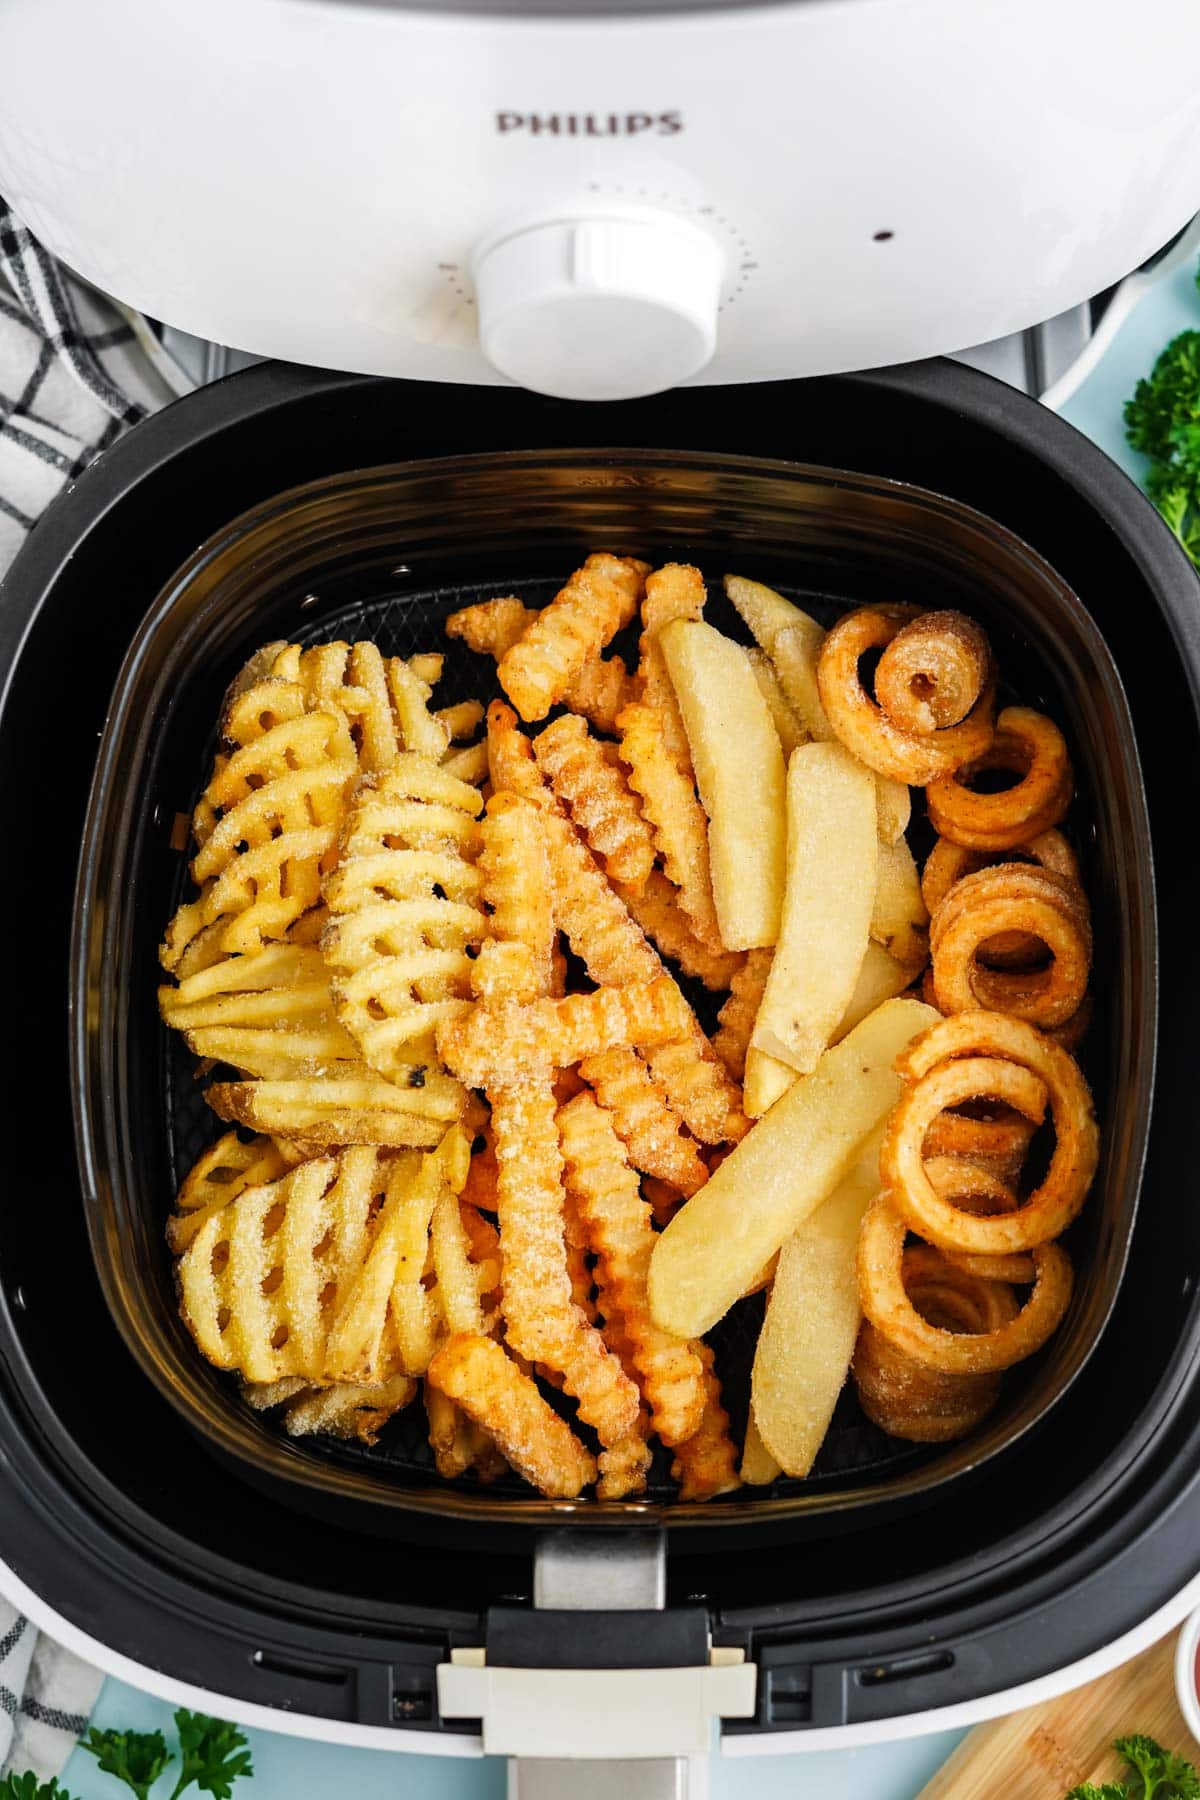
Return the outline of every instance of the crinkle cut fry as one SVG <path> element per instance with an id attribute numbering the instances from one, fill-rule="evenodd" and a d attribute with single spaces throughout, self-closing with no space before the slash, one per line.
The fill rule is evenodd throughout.
<path id="1" fill-rule="evenodd" d="M 436 1353 L 427 1372 L 427 1381 L 448 1397 L 493 1438 L 509 1462 L 542 1493 L 553 1498 L 574 1498 L 596 1478 L 596 1462 L 540 1396 L 535 1383 L 521 1371 L 493 1339 L 461 1334 L 449 1339 Z"/>
<path id="2" fill-rule="evenodd" d="M 685 771 L 671 750 L 661 722 L 662 713 L 643 701 L 625 708 L 617 722 L 620 735 L 620 755 L 627 768 L 629 786 L 639 797 L 667 878 L 678 891 L 678 901 L 696 936 L 711 952 L 720 953 L 722 948 L 712 892 L 709 862 L 708 825 L 689 770 Z"/>
<path id="3" fill-rule="evenodd" d="M 740 1486 L 737 1450 L 730 1434 L 730 1420 L 722 1404 L 720 1383 L 714 1368 L 715 1358 L 710 1346 L 697 1339 L 692 1346 L 704 1364 L 706 1398 L 700 1426 L 692 1438 L 676 1448 L 671 1474 L 680 1482 L 680 1499 L 703 1501 Z"/>
<path id="4" fill-rule="evenodd" d="M 709 1173 L 694 1141 L 682 1134 L 681 1125 L 640 1053 L 631 1047 L 618 1047 L 582 1061 L 578 1071 L 602 1105 L 612 1116 L 613 1124 L 634 1168 L 668 1183 L 677 1193 L 689 1196 L 706 1183 Z"/>
<path id="5" fill-rule="evenodd" d="M 634 982 L 624 987 L 601 987 L 591 993 L 539 999 L 525 1004 L 501 1001 L 481 1002 L 439 1028 L 436 1045 L 443 1062 L 468 1087 L 487 1087 L 517 1078 L 526 1066 L 561 1068 L 620 1044 L 662 1045 L 686 1031 L 691 1012 L 673 979 L 664 972 L 649 982 Z"/>
<path id="6" fill-rule="evenodd" d="M 580 669 L 563 696 L 563 703 L 573 712 L 585 717 L 597 730 L 610 734 L 616 730 L 617 716 L 635 695 L 636 687 L 620 655 L 607 659 L 597 655 Z M 451 615 L 446 623 L 447 635 L 463 640 L 475 652 L 492 655 L 498 662 L 520 639 L 539 613 L 525 605 L 518 599 L 507 597 L 475 604 Z"/>
<path id="7" fill-rule="evenodd" d="M 634 893 L 642 893 L 655 863 L 655 845 L 638 801 L 618 760 L 609 757 L 599 741 L 591 737 L 583 720 L 567 712 L 543 730 L 534 741 L 534 754 L 556 797 L 565 805 L 577 829 L 602 862 L 610 878 L 626 884 Z"/>
<path id="8" fill-rule="evenodd" d="M 491 938 L 482 945 L 473 978 L 477 995 L 482 992 L 488 964 L 500 946 L 517 946 L 525 953 L 518 963 L 509 953 L 501 957 L 508 998 L 519 1002 L 549 995 L 554 983 L 554 953 L 557 939 L 547 851 L 541 819 L 535 806 L 508 792 L 498 792 L 489 800 L 481 831 L 482 842 L 478 865 L 482 880 L 482 897 L 491 914 Z"/>
<path id="9" fill-rule="evenodd" d="M 644 563 L 602 553 L 589 556 L 550 603 L 527 627 L 520 639 L 502 657 L 497 670 L 500 684 L 521 717 L 529 723 L 544 718 L 553 705 L 564 699 L 574 678 L 635 614 L 647 571 Z"/>
<path id="10" fill-rule="evenodd" d="M 665 746 L 685 777 L 692 778 L 691 754 L 683 719 L 657 638 L 664 626 L 676 619 L 700 621 L 707 596 L 701 572 L 688 565 L 668 564 L 648 576 L 641 614 L 643 627 L 638 672 L 642 700 L 656 715 Z"/>
<path id="11" fill-rule="evenodd" d="M 606 1300 L 615 1305 L 632 1348 L 632 1360 L 656 1431 L 666 1446 L 679 1445 L 698 1431 L 705 1402 L 704 1372 L 701 1360 L 689 1345 L 664 1333 L 652 1322 L 647 1294 L 648 1269 L 655 1241 L 650 1206 L 641 1198 L 637 1176 L 629 1165 L 609 1115 L 586 1093 L 569 1102 L 558 1114 L 568 1187 L 592 1250 L 602 1262 Z"/>
<path id="12" fill-rule="evenodd" d="M 639 1394 L 573 1301 L 565 1247 L 563 1167 L 549 1072 L 534 1072 L 520 1085 L 489 1093 L 499 1169 L 499 1207 L 504 1311 L 508 1342 L 519 1355 L 562 1375 L 565 1390 L 577 1399 L 580 1419 L 592 1426 L 607 1449 L 628 1436 L 638 1416 Z"/>
<path id="13" fill-rule="evenodd" d="M 712 1046 L 733 1077 L 738 1080 L 744 1079 L 746 1058 L 774 953 L 772 948 L 759 948 L 748 951 L 744 962 L 731 980 L 729 996 L 718 1016 L 718 1029 L 712 1040 Z"/>
<path id="14" fill-rule="evenodd" d="M 590 977 L 603 987 L 650 980 L 663 973 L 663 964 L 569 823 L 554 813 L 546 812 L 546 828 L 555 893 L 556 916 L 577 955 L 584 961 Z M 694 1015 L 679 1038 L 647 1052 L 647 1061 L 660 1080 L 670 1104 L 696 1138 L 705 1143 L 718 1143 L 742 1137 L 749 1126 L 741 1112 L 740 1094 L 712 1050 Z"/>
<path id="15" fill-rule="evenodd" d="M 712 991 L 728 990 L 745 954 L 715 949 L 697 935 L 680 902 L 680 895 L 663 873 L 653 870 L 641 895 L 615 879 L 613 885 L 635 921 L 662 953 L 677 963 L 685 974 L 700 981 Z"/>

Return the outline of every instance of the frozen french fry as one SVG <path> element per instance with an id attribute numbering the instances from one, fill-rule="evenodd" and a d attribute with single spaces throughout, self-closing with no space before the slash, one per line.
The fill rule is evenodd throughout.
<path id="1" fill-rule="evenodd" d="M 747 1289 L 772 1255 L 838 1184 L 864 1141 L 899 1100 L 902 1084 L 892 1065 L 909 1042 L 940 1015 L 919 1001 L 899 997 L 878 1008 L 836 1047 L 827 1051 L 812 1074 L 800 1078 L 716 1170 L 705 1186 L 679 1209 L 657 1241 L 650 1267 L 649 1294 L 652 1314 L 659 1327 L 687 1339 L 705 1334 Z"/>
<path id="2" fill-rule="evenodd" d="M 783 1244 L 753 1365 L 752 1414 L 765 1451 L 790 1476 L 807 1476 L 821 1446 L 848 1373 L 862 1317 L 856 1269 L 857 1244 L 862 1217 L 880 1190 L 879 1155 L 882 1127 L 873 1132 L 838 1187 Z"/>
<path id="3" fill-rule="evenodd" d="M 701 799 L 708 817 L 711 877 L 718 924 L 725 949 L 739 950 L 773 944 L 778 934 L 784 886 L 785 844 L 785 769 L 778 736 L 744 649 L 704 622 L 675 620 L 661 631 L 659 641 L 684 722 Z"/>
<path id="4" fill-rule="evenodd" d="M 752 1046 L 803 1074 L 812 1071 L 852 998 L 866 948 L 876 890 L 877 840 L 874 779 L 840 744 L 813 743 L 794 750 L 787 776 L 787 875 L 780 933 L 751 1040 Z"/>

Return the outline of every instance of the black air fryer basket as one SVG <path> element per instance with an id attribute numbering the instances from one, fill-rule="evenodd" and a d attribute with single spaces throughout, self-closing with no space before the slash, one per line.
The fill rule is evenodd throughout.
<path id="1" fill-rule="evenodd" d="M 1 890 L 31 1104 L 11 1115 L 9 1204 L 0 1223 L 0 1439 L 5 1561 L 57 1611 L 124 1654 L 222 1693 L 361 1723 L 439 1729 L 432 1671 L 454 1645 L 538 1642 L 530 1576 L 538 1533 L 639 1527 L 667 1533 L 668 1610 L 638 1627 L 638 1654 L 695 1619 L 760 1667 L 757 1729 L 853 1723 L 978 1699 L 1099 1649 L 1163 1604 L 1200 1568 L 1191 1492 L 1200 1475 L 1194 1367 L 1200 1227 L 1190 1189 L 1189 1017 L 1197 972 L 1191 896 L 1195 860 L 1181 803 L 1198 777 L 1196 580 L 1143 499 L 1094 449 L 1024 399 L 967 370 L 935 364 L 883 375 L 680 394 L 593 411 L 501 390 L 430 389 L 268 367 L 173 406 L 113 449 L 37 530 L 4 589 L 3 816 L 11 877 Z M 730 567 L 780 585 L 826 616 L 873 597 L 963 605 L 985 622 L 1013 693 L 1064 722 L 1081 779 L 1073 817 L 1097 920 L 1096 1022 L 1086 1054 L 1106 1139 L 1101 1177 L 1071 1245 L 1081 1276 L 1070 1319 L 1042 1357 L 1008 1380 L 1002 1408 L 975 1439 L 939 1452 L 898 1448 L 865 1427 L 848 1397 L 814 1478 L 696 1508 L 679 1506 L 664 1483 L 634 1505 L 601 1508 L 437 1482 L 416 1428 L 399 1421 L 375 1452 L 289 1442 L 199 1361 L 178 1324 L 160 1230 L 178 1177 L 214 1128 L 156 1018 L 154 949 L 184 874 L 169 832 L 202 778 L 220 691 L 250 650 L 269 637 L 373 634 L 388 651 L 439 647 L 441 618 L 463 600 L 514 588 L 534 598 L 595 545 L 697 561 L 712 580 Z M 479 688 L 481 666 L 464 657 L 447 667 L 445 699 Z M 735 1396 L 749 1356 L 734 1330 L 721 1352 Z M 69 912 L 82 839 L 74 982 L 68 981 Z"/>

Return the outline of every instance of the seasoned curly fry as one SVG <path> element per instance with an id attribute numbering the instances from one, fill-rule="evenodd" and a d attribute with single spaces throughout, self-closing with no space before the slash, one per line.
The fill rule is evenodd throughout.
<path id="1" fill-rule="evenodd" d="M 512 1000 L 530 1000 L 550 994 L 554 983 L 553 956 L 556 940 L 548 857 L 541 820 L 535 807 L 510 793 L 500 792 L 491 797 L 481 829 L 482 844 L 478 865 L 483 884 L 482 897 L 491 914 L 493 939 L 482 947 L 474 975 L 475 993 L 484 994 L 488 957 L 504 948 L 519 947 L 526 952 L 528 966 L 523 979 L 512 979 L 517 972 L 510 959 L 505 990 Z"/>
<path id="2" fill-rule="evenodd" d="M 567 821 L 548 811 L 546 824 L 557 919 L 594 982 L 617 986 L 654 979 L 663 973 L 662 962 Z M 647 1060 L 661 1081 L 669 1103 L 700 1142 L 717 1143 L 742 1136 L 748 1127 L 740 1109 L 740 1097 L 693 1016 L 678 1040 L 648 1051 Z"/>
<path id="3" fill-rule="evenodd" d="M 552 706 L 563 699 L 575 677 L 633 616 L 642 592 L 647 564 L 598 553 L 587 558 L 550 603 L 526 628 L 520 639 L 500 658 L 498 681 L 522 718 L 532 722 L 544 718 Z"/>
<path id="4" fill-rule="evenodd" d="M 621 757 L 627 767 L 629 784 L 640 799 L 668 880 L 678 889 L 678 902 L 698 939 L 714 953 L 722 949 L 713 899 L 709 865 L 707 820 L 692 779 L 668 748 L 659 711 L 642 701 L 626 707 L 618 721 Z"/>
<path id="5" fill-rule="evenodd" d="M 573 712 L 580 714 L 600 731 L 612 734 L 616 727 L 616 719 L 623 706 L 634 697 L 635 687 L 621 656 L 606 659 L 596 656 L 581 668 L 563 695 L 564 704 Z M 447 635 L 463 640 L 475 652 L 491 655 L 498 661 L 517 643 L 539 614 L 517 599 L 504 598 L 475 604 L 451 615 L 446 624 Z"/>
<path id="6" fill-rule="evenodd" d="M 729 1418 L 722 1404 L 720 1383 L 715 1373 L 713 1351 L 702 1341 L 698 1340 L 692 1345 L 704 1365 L 705 1402 L 700 1425 L 693 1437 L 676 1448 L 671 1474 L 680 1482 L 680 1499 L 703 1501 L 740 1486 L 737 1469 L 737 1451 L 730 1434 Z"/>
<path id="7" fill-rule="evenodd" d="M 574 1498 L 596 1478 L 596 1462 L 541 1397 L 532 1379 L 524 1375 L 493 1339 L 462 1335 L 450 1338 L 437 1352 L 427 1372 L 428 1383 L 446 1395 L 494 1439 L 511 1465 L 544 1494 L 556 1498 Z"/>
<path id="8" fill-rule="evenodd" d="M 492 1094 L 492 1121 L 499 1165 L 499 1210 L 503 1275 L 503 1302 L 508 1341 L 518 1354 L 561 1374 L 566 1391 L 577 1399 L 580 1418 L 593 1427 L 606 1448 L 621 1442 L 632 1429 L 638 1413 L 638 1392 L 573 1302 L 564 1241 L 563 1163 L 555 1116 L 555 1102 L 549 1081 L 531 1077 L 520 1086 Z"/>
<path id="9" fill-rule="evenodd" d="M 727 990 L 741 964 L 744 953 L 714 950 L 695 934 L 690 920 L 680 907 L 681 896 L 662 873 L 654 870 L 640 895 L 616 880 L 613 885 L 635 921 L 664 954 L 679 964 L 685 974 L 700 981 L 712 991 Z"/>
<path id="10" fill-rule="evenodd" d="M 489 1088 L 528 1069 L 556 1069 L 621 1044 L 660 1045 L 685 1032 L 692 1013 L 674 981 L 663 972 L 650 982 L 633 982 L 622 988 L 600 988 L 589 994 L 571 994 L 559 999 L 544 998 L 524 1005 L 510 1001 L 479 1002 L 462 1016 L 445 1021 L 436 1034 L 439 1056 L 466 1086 Z"/>
<path id="11" fill-rule="evenodd" d="M 718 1029 L 712 1040 L 713 1047 L 733 1077 L 739 1081 L 744 1078 L 747 1054 L 774 953 L 772 948 L 758 948 L 748 952 L 742 965 L 732 977 L 729 996 L 718 1016 Z"/>
<path id="12" fill-rule="evenodd" d="M 635 1168 L 669 1183 L 676 1194 L 692 1195 L 709 1177 L 694 1141 L 682 1135 L 680 1119 L 672 1111 L 644 1060 L 633 1047 L 618 1047 L 580 1062 L 579 1073 L 612 1117 L 613 1124 Z"/>
<path id="13" fill-rule="evenodd" d="M 558 1119 L 569 1188 L 592 1249 L 602 1263 L 605 1294 L 617 1310 L 632 1348 L 632 1360 L 656 1431 L 668 1447 L 684 1442 L 698 1430 L 705 1399 L 702 1363 L 690 1346 L 661 1332 L 651 1320 L 646 1292 L 647 1273 L 655 1239 L 649 1205 L 641 1199 L 637 1177 L 629 1165 L 609 1115 L 588 1095 L 580 1095 L 559 1111 Z"/>
<path id="14" fill-rule="evenodd" d="M 634 893 L 641 893 L 654 866 L 655 849 L 649 828 L 619 763 L 606 756 L 600 743 L 590 736 L 582 719 L 565 713 L 534 740 L 534 754 L 556 797 L 566 806 L 571 818 L 612 879 L 626 884 Z"/>

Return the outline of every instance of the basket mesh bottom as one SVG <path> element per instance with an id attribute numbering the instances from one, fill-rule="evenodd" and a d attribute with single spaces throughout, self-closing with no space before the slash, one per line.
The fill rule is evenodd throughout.
<path id="1" fill-rule="evenodd" d="M 445 653 L 443 676 L 435 692 L 436 704 L 445 705 L 473 696 L 486 701 L 500 693 L 491 659 L 475 655 L 441 631 L 448 614 L 475 601 L 515 591 L 530 605 L 545 605 L 557 589 L 558 581 L 541 576 L 523 581 L 412 592 L 374 592 L 322 613 L 310 629 L 293 634 L 300 643 L 371 638 L 386 656 L 438 650 Z M 812 1473 L 803 1483 L 781 1477 L 768 1492 L 782 1494 L 832 1484 L 844 1488 L 848 1474 L 864 1486 L 886 1474 L 894 1477 L 928 1459 L 930 1453 L 887 1437 L 866 1419 L 848 1382 Z M 226 1128 L 207 1108 L 193 1058 L 177 1035 L 161 1027 L 162 1075 L 172 1174 L 177 1185 L 197 1158 Z M 306 1438 L 306 1450 L 342 1464 L 364 1464 L 410 1483 L 439 1482 L 427 1440 L 423 1406 L 418 1402 L 390 1421 L 373 1449 L 324 1438 Z M 751 1368 L 765 1302 L 759 1294 L 735 1307 L 709 1336 L 735 1438 L 740 1445 L 746 1424 Z M 644 1499 L 668 1502 L 678 1493 L 669 1476 L 670 1454 L 658 1446 Z M 722 594 L 710 596 L 707 617 L 731 635 L 745 640 L 744 627 Z M 696 983 L 682 982 L 706 1029 L 712 1029 L 720 1002 Z M 831 619 L 844 609 L 844 602 L 790 590 L 816 617 Z M 195 799 L 205 783 L 216 739 L 198 754 Z M 633 667 L 638 650 L 633 628 L 612 646 Z M 529 1492 L 515 1475 L 489 1487 L 491 1494 Z M 175 903 L 190 891 L 185 858 L 181 858 Z M 568 1417 L 572 1408 L 555 1390 L 543 1388 L 547 1399 Z M 474 1486 L 473 1476 L 455 1485 Z"/>

